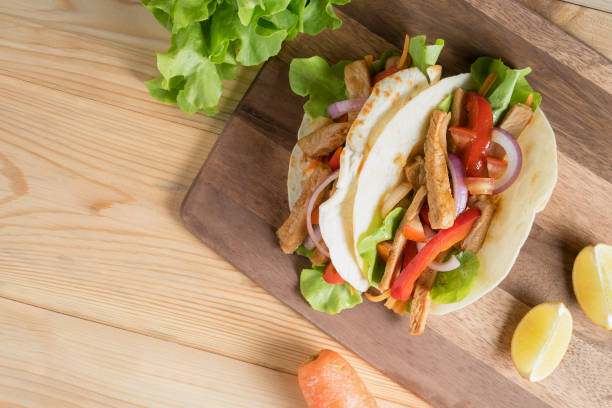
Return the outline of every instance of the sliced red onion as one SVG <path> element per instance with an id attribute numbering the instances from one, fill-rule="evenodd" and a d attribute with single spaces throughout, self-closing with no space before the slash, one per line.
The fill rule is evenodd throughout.
<path id="1" fill-rule="evenodd" d="M 433 261 L 427 266 L 433 270 L 441 272 L 445 272 L 453 270 L 459 267 L 460 263 L 456 256 L 452 255 L 447 262 L 442 263 Z M 423 243 L 417 242 L 416 244 L 418 252 L 422 250 L 422 249 L 436 234 L 430 227 L 424 224 L 423 226 L 426 238 L 426 241 Z"/>
<path id="2" fill-rule="evenodd" d="M 330 105 L 327 110 L 329 115 L 332 119 L 335 119 L 350 111 L 359 111 L 365 103 L 367 99 L 361 98 L 357 99 L 350 99 L 337 102 Z"/>
<path id="3" fill-rule="evenodd" d="M 425 236 L 425 242 L 416 242 L 417 250 L 420 251 L 436 234 L 427 224 L 423 223 L 423 228 Z"/>
<path id="4" fill-rule="evenodd" d="M 515 138 L 503 129 L 495 127 L 492 131 L 492 141 L 497 143 L 505 150 L 507 157 L 507 169 L 501 177 L 495 181 L 493 194 L 498 194 L 507 189 L 515 181 L 519 174 L 522 166 L 522 154 L 521 149 Z"/>
<path id="5" fill-rule="evenodd" d="M 303 243 L 303 246 L 309 251 L 315 248 L 315 241 L 308 235 L 305 239 Z M 320 241 L 321 237 L 320 228 L 318 225 L 314 225 L 313 228 L 314 234 L 317 239 L 317 241 Z"/>
<path id="6" fill-rule="evenodd" d="M 457 216 L 464 211 L 467 205 L 468 197 L 468 190 L 465 184 L 464 177 L 464 168 L 460 159 L 455 155 L 449 152 L 447 159 L 448 166 L 450 170 L 453 186 L 453 195 L 456 213 Z"/>
<path id="7" fill-rule="evenodd" d="M 459 260 L 458 259 L 455 255 L 452 255 L 449 259 L 449 260 L 443 263 L 436 262 L 434 261 L 429 264 L 428 267 L 433 270 L 441 272 L 445 272 L 450 271 L 456 269 L 461 265 Z"/>
<path id="8" fill-rule="evenodd" d="M 314 230 L 311 217 L 314 205 L 316 199 L 323 190 L 332 182 L 339 176 L 339 170 L 336 170 L 329 175 L 315 190 L 311 196 L 308 202 L 307 209 L 307 228 L 309 236 L 318 250 L 324 255 L 328 258 L 330 257 L 328 251 L 323 247 L 321 237 L 320 235 L 317 237 Z"/>

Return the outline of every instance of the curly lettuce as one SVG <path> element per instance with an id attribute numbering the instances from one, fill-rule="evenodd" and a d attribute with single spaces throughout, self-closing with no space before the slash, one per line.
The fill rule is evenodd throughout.
<path id="1" fill-rule="evenodd" d="M 329 284 L 322 278 L 325 267 L 322 265 L 313 265 L 311 269 L 303 269 L 300 276 L 300 290 L 303 296 L 313 309 L 330 314 L 335 314 L 345 309 L 351 308 L 362 302 L 362 298 L 359 292 L 353 289 L 348 283 L 338 284 Z"/>
<path id="2" fill-rule="evenodd" d="M 309 96 L 308 101 L 304 105 L 304 110 L 311 118 L 315 118 L 319 116 L 328 116 L 327 111 L 328 106 L 335 102 L 349 98 L 347 92 L 344 80 L 344 67 L 352 61 L 341 61 L 330 67 L 325 60 L 318 56 L 314 56 L 309 58 L 296 58 L 291 61 L 289 73 L 289 80 L 292 91 L 301 96 Z"/>
<path id="3" fill-rule="evenodd" d="M 485 96 L 486 96 L 490 103 L 493 111 L 494 123 L 496 123 L 503 117 L 509 106 L 519 103 L 525 103 L 530 94 L 533 95 L 533 101 L 531 106 L 534 111 L 540 105 L 542 98 L 541 94 L 534 92 L 525 78 L 531 71 L 531 67 L 520 69 L 512 69 L 505 65 L 501 59 L 496 59 L 489 57 L 479 57 L 471 66 L 471 74 L 477 85 L 480 87 L 490 73 L 494 72 L 498 73 L 496 79 Z"/>
<path id="4" fill-rule="evenodd" d="M 440 54 L 444 46 L 444 39 L 437 39 L 433 45 L 425 45 L 426 41 L 426 35 L 420 35 L 410 39 L 409 47 L 409 51 L 412 61 L 411 65 L 416 67 L 425 75 L 430 79 L 426 69 L 431 66 L 435 65 Z"/>
<path id="5" fill-rule="evenodd" d="M 152 97 L 164 103 L 177 104 L 184 111 L 190 113 L 201 111 L 209 115 L 215 114 L 223 89 L 222 81 L 236 78 L 238 63 L 247 66 L 259 65 L 278 53 L 283 42 L 292 39 L 300 32 L 314 35 L 326 28 L 337 29 L 342 23 L 333 10 L 333 4 L 347 4 L 348 0 L 142 0 L 142 4 L 149 9 L 159 23 L 172 33 L 170 50 L 166 53 L 158 53 L 158 69 L 161 75 L 145 83 Z"/>
<path id="6" fill-rule="evenodd" d="M 446 272 L 437 272 L 435 280 L 430 295 L 431 300 L 435 303 L 442 304 L 446 304 L 458 302 L 465 298 L 469 294 L 473 287 L 477 276 L 480 265 L 477 255 L 469 251 L 462 251 L 455 255 L 460 263 L 459 267 L 453 270 Z"/>
<path id="7" fill-rule="evenodd" d="M 328 116 L 327 111 L 328 106 L 335 102 L 347 99 L 348 97 L 344 80 L 344 67 L 353 61 L 341 61 L 331 67 L 320 57 L 314 56 L 309 58 L 297 58 L 292 60 L 289 75 L 290 85 L 293 92 L 301 96 L 309 96 L 308 100 L 304 106 L 305 113 L 312 118 L 320 116 Z M 435 65 L 444 45 L 444 40 L 438 38 L 434 45 L 425 45 L 426 38 L 423 34 L 410 39 L 409 52 L 411 57 L 412 65 L 417 67 L 427 76 L 426 68 Z M 381 54 L 380 58 L 372 63 L 372 74 L 374 75 L 384 70 L 388 58 L 400 54 L 395 50 L 387 50 Z M 311 1 L 305 11 L 319 3 Z M 347 1 L 339 0 L 335 4 L 343 4 Z M 332 25 L 333 18 L 327 22 Z"/>

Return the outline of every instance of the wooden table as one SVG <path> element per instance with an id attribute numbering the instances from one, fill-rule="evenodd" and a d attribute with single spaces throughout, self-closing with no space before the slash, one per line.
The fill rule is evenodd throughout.
<path id="1" fill-rule="evenodd" d="M 80 407 L 304 407 L 295 375 L 300 362 L 323 346 L 340 350 L 358 370 L 383 407 L 424 407 L 429 405 L 382 375 L 270 296 L 189 234 L 179 221 L 178 208 L 190 184 L 232 112 L 256 74 L 257 68 L 241 69 L 237 80 L 227 82 L 219 115 L 211 118 L 200 114 L 191 116 L 151 100 L 141 81 L 156 75 L 154 51 L 166 51 L 169 36 L 137 0 L 12 1 L 5 1 L 0 12 L 0 352 L 0 407 Z M 607 56 L 612 59 L 612 14 L 552 0 L 520 0 Z"/>

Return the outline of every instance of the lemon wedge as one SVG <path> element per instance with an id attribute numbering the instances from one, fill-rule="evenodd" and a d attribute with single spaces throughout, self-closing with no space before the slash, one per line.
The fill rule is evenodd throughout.
<path id="1" fill-rule="evenodd" d="M 595 323 L 606 328 L 608 330 L 612 330 L 612 246 L 603 244 L 597 244 L 597 245 L 585 247 L 577 256 L 574 263 L 572 276 L 574 292 L 579 303 L 582 309 L 589 319 Z"/>
<path id="2" fill-rule="evenodd" d="M 520 321 L 513 334 L 511 345 L 511 356 L 515 367 L 521 376 L 533 382 L 542 380 L 552 373 L 562 359 L 568 347 L 572 332 L 572 318 L 570 312 L 563 303 L 543 303 L 532 308 Z"/>

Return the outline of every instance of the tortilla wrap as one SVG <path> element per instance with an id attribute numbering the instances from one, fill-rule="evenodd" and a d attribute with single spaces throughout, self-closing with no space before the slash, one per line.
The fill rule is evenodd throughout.
<path id="1" fill-rule="evenodd" d="M 444 314 L 464 307 L 472 303 L 496 287 L 508 274 L 529 234 L 536 213 L 544 208 L 550 197 L 557 179 L 557 157 L 555 135 L 542 110 L 537 109 L 531 121 L 517 139 L 522 150 L 523 162 L 520 174 L 511 187 L 495 197 L 497 208 L 482 247 L 478 252 L 480 267 L 475 284 L 468 296 L 459 302 L 448 304 L 431 304 L 431 313 Z M 352 246 L 355 257 L 359 257 L 356 247 L 360 237 L 380 225 L 381 220 L 380 209 L 385 196 L 402 180 L 404 167 L 408 159 L 421 152 L 431 113 L 444 97 L 459 87 L 466 89 L 474 87 L 470 74 L 461 74 L 444 79 L 421 93 L 405 105 L 388 123 L 377 138 L 376 143 L 363 163 L 357 182 L 357 190 L 353 199 L 352 218 L 354 239 Z"/>
<path id="2" fill-rule="evenodd" d="M 319 223 L 323 239 L 329 249 L 331 259 L 339 274 L 356 289 L 362 292 L 367 290 L 370 285 L 368 281 L 363 275 L 357 259 L 353 251 L 352 206 L 360 166 L 363 159 L 375 144 L 378 137 L 383 131 L 385 126 L 407 102 L 429 86 L 427 77 L 415 67 L 397 72 L 377 83 L 353 124 L 347 136 L 346 144 L 341 156 L 339 177 L 336 184 L 336 190 L 332 197 L 322 204 L 319 209 Z M 288 199 L 291 208 L 300 195 L 302 180 L 309 175 L 306 170 L 311 159 L 305 156 L 297 144 L 291 155 L 288 178 Z M 304 136 L 324 124 L 324 119 L 317 118 L 313 121 L 305 115 L 298 133 L 298 138 Z"/>

